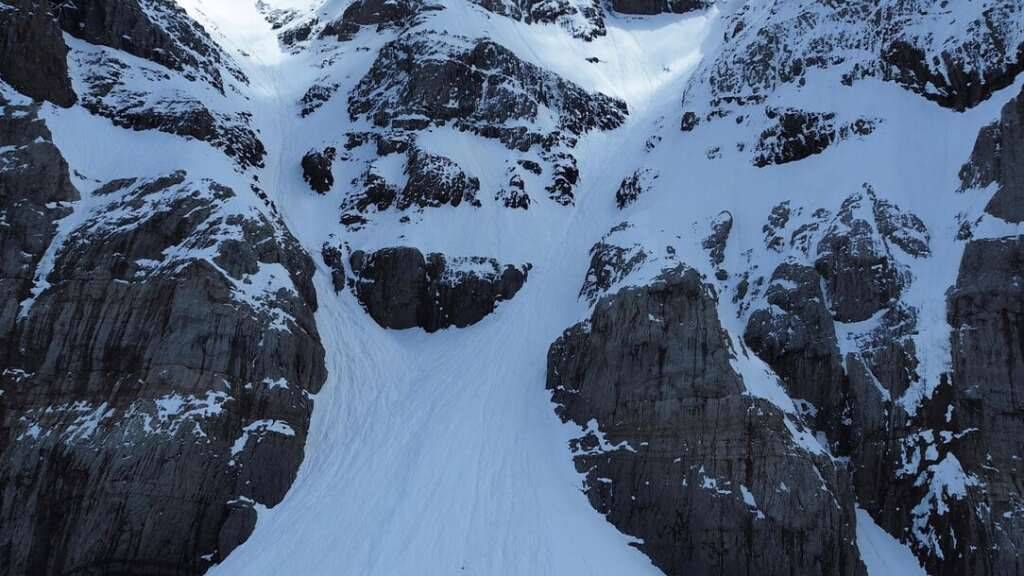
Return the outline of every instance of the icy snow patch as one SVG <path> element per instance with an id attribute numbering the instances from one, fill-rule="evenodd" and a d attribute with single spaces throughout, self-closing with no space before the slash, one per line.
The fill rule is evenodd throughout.
<path id="1" fill-rule="evenodd" d="M 867 568 L 868 576 L 928 576 L 916 558 L 908 547 L 896 539 L 875 523 L 869 513 L 858 506 L 856 510 L 857 530 L 857 542 L 862 560 Z"/>

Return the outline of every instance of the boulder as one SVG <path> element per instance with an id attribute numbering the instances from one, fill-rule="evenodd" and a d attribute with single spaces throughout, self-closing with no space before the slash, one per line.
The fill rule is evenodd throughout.
<path id="1" fill-rule="evenodd" d="M 378 250 L 369 254 L 359 251 L 353 253 L 350 262 L 355 278 L 355 294 L 373 319 L 382 327 L 396 329 L 419 327 L 431 332 L 450 327 L 465 327 L 477 323 L 493 311 L 499 302 L 511 299 L 524 286 L 530 266 L 499 265 L 496 260 L 489 258 L 448 258 L 438 252 L 425 255 L 410 246 Z"/>
<path id="2" fill-rule="evenodd" d="M 317 193 L 324 194 L 331 190 L 334 183 L 334 177 L 332 171 L 332 165 L 336 155 L 336 148 L 327 146 L 323 151 L 311 150 L 304 155 L 301 162 L 304 180 Z"/>

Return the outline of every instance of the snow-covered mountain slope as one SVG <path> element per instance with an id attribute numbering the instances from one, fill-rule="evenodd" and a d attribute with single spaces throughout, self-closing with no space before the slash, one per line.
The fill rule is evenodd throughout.
<path id="1" fill-rule="evenodd" d="M 1024 448 L 1023 174 L 1024 6 L 1020 0 L 690 1 L 231 0 L 0 0 L 0 570 L 0 574 L 124 573 L 495 574 L 1013 574 L 1024 570 L 1024 495 L 1017 479 Z"/>

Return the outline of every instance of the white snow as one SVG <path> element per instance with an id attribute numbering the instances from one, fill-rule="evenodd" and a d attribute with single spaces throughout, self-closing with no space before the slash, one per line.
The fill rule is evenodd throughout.
<path id="1" fill-rule="evenodd" d="M 276 420 L 265 420 L 257 420 L 247 425 L 243 428 L 242 433 L 233 444 L 230 453 L 232 457 L 236 456 L 246 448 L 251 437 L 255 436 L 257 442 L 262 441 L 262 437 L 267 433 L 274 433 L 286 436 L 295 436 L 295 431 L 287 422 Z"/>
<path id="2" fill-rule="evenodd" d="M 869 513 L 857 506 L 856 510 L 857 532 L 857 544 L 863 561 L 868 571 L 868 576 L 928 576 L 911 550 L 904 544 L 889 534 L 874 522 Z"/>
<path id="3" fill-rule="evenodd" d="M 720 211 L 729 210 L 735 220 L 722 268 L 733 275 L 717 284 L 720 316 L 736 354 L 733 363 L 750 394 L 781 408 L 796 445 L 811 454 L 829 455 L 771 370 L 742 345 L 748 311 L 733 302 L 739 272 L 758 265 L 750 280 L 769 275 L 783 257 L 764 249 L 762 227 L 772 206 L 785 199 L 798 206 L 834 208 L 868 179 L 880 196 L 921 217 L 930 229 L 934 257 L 915 261 L 906 303 L 919 311 L 920 380 L 900 399 L 910 412 L 934 389 L 950 361 L 944 292 L 955 279 L 962 244 L 955 241 L 958 212 L 978 217 L 992 190 L 956 194 L 959 167 L 969 155 L 974 138 L 950 138 L 948 134 L 976 134 L 1024 79 L 965 114 L 942 109 L 891 84 L 869 80 L 839 90 L 825 74 L 811 73 L 807 86 L 773 96 L 789 105 L 886 120 L 869 139 L 852 139 L 822 154 L 791 165 L 757 169 L 735 143 L 751 139 L 750 127 L 726 121 L 703 124 L 692 134 L 679 131 L 680 99 L 698 64 L 714 53 L 723 34 L 718 8 L 693 15 L 634 18 L 608 16 L 608 35 L 584 43 L 557 26 L 529 26 L 454 0 L 424 18 L 423 28 L 490 37 L 522 57 L 588 89 L 625 99 L 631 115 L 618 131 L 586 134 L 575 150 L 582 177 L 574 208 L 553 205 L 536 182 L 528 181 L 534 203 L 528 211 L 501 209 L 494 200 L 507 150 L 500 144 L 445 127 L 421 133 L 419 145 L 451 158 L 481 181 L 481 209 L 439 207 L 402 224 L 398 214 L 380 214 L 361 232 L 345 231 L 338 223 L 338 205 L 362 166 L 357 162 L 336 164 L 334 190 L 323 196 L 313 193 L 302 180 L 297 160 L 310 148 L 343 144 L 345 131 L 367 128 L 348 116 L 345 96 L 370 67 L 378 48 L 395 34 L 366 29 L 350 42 L 312 42 L 306 51 L 284 52 L 252 1 L 178 0 L 238 60 L 251 82 L 235 100 L 183 81 L 166 86 L 138 84 L 161 94 L 193 89 L 208 107 L 222 113 L 249 111 L 269 154 L 258 178 L 288 226 L 317 262 L 318 328 L 327 352 L 329 378 L 316 400 L 304 463 L 285 500 L 270 510 L 261 506 L 255 533 L 211 574 L 658 574 L 658 570 L 589 504 L 567 443 L 582 430 L 559 422 L 544 386 L 547 347 L 569 326 L 589 315 L 589 304 L 577 298 L 593 244 L 621 221 L 634 224 L 614 241 L 652 251 L 647 264 L 619 285 L 645 283 L 665 266 L 683 262 L 715 278 L 701 242 Z M 355 250 L 407 245 L 456 256 L 488 256 L 503 263 L 534 264 L 523 290 L 473 327 L 436 332 L 382 330 L 347 291 L 336 296 L 327 270 L 316 256 L 324 242 L 341 239 Z M 190 179 L 213 178 L 240 193 L 232 208 L 269 211 L 247 193 L 252 177 L 205 143 L 150 131 L 130 132 L 80 109 L 45 106 L 43 115 L 73 169 L 84 198 L 61 224 L 56 246 L 99 202 L 88 191 L 111 178 L 161 175 L 186 166 Z M 872 574 L 914 574 L 904 548 L 858 512 L 858 541 Z M 158 420 L 169 423 L 220 409 L 224 397 L 181 397 L 161 398 Z M 235 284 L 239 297 L 258 305 L 263 294 L 291 286 L 280 265 L 264 265 L 253 278 Z M 645 167 L 659 174 L 639 202 L 619 212 L 613 198 L 620 181 Z M 938 482 L 925 514 L 970 484 L 946 459 L 930 467 Z M 297 102 L 313 81 L 338 82 L 337 94 L 308 118 L 299 117 Z M 340 16 L 348 0 L 271 0 L 274 7 L 316 10 L 322 22 Z M 404 176 L 399 154 L 376 162 L 375 168 L 395 184 Z M 233 455 L 245 449 L 252 432 L 284 433 L 286 423 L 264 423 L 238 437 Z M 983 220 L 977 234 L 1006 233 L 1006 227 Z M 46 253 L 36 286 L 42 290 L 54 254 Z M 68 37 L 73 57 L 96 49 Z M 83 420 L 83 432 L 94 433 L 103 411 Z M 714 477 L 704 476 L 701 486 L 731 495 Z M 603 450 L 632 449 L 628 444 L 609 445 L 594 424 Z M 741 485 L 739 497 L 755 511 L 754 495 Z M 806 213 L 790 222 L 790 229 L 808 220 Z M 77 89 L 83 70 L 72 64 Z"/>
<path id="4" fill-rule="evenodd" d="M 759 508 L 753 495 L 746 486 L 740 484 L 741 495 L 745 504 L 748 506 L 758 519 L 765 520 L 765 515 Z"/>

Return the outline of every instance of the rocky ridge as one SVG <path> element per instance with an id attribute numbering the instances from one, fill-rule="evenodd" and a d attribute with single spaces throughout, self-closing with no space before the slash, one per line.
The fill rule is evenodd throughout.
<path id="1" fill-rule="evenodd" d="M 647 111 L 573 83 L 493 38 L 437 24 L 452 3 L 358 1 L 307 13 L 260 9 L 293 55 L 309 55 L 310 85 L 282 111 L 299 126 L 330 125 L 283 158 L 242 95 L 249 94 L 245 74 L 175 2 L 80 2 L 70 6 L 15 0 L 0 4 L 0 89 L 109 119 L 118 128 L 207 142 L 227 167 L 224 183 L 205 167 L 106 181 L 93 180 L 68 165 L 42 120 L 53 106 L 5 97 L 0 118 L 0 564 L 14 572 L 204 572 L 250 536 L 258 510 L 282 502 L 302 459 L 314 395 L 326 378 L 325 350 L 313 314 L 325 297 L 343 301 L 345 288 L 384 329 L 488 329 L 483 319 L 521 291 L 531 265 L 506 265 L 499 259 L 366 246 L 448 245 L 435 231 L 470 223 L 502 244 L 533 242 L 526 218 L 549 218 L 551 210 L 609 220 L 543 237 L 590 253 L 556 272 L 579 271 L 581 284 L 573 307 L 586 311 L 548 350 L 547 383 L 558 415 L 577 433 L 569 446 L 588 502 L 667 574 L 769 572 L 864 574 L 863 517 L 908 546 L 931 574 L 1002 574 L 1020 570 L 1019 518 L 1023 500 L 1014 478 L 1020 458 L 1019 97 L 982 131 L 960 176 L 962 214 L 915 213 L 905 207 L 908 194 L 881 173 L 878 186 L 824 186 L 811 197 L 805 168 L 890 136 L 897 119 L 844 104 L 810 105 L 807 89 L 846 90 L 873 82 L 925 106 L 978 117 L 989 100 L 1003 99 L 1021 68 L 1020 6 L 1011 0 L 963 4 L 886 0 L 883 3 L 473 2 L 471 16 L 508 19 L 592 47 L 648 25 L 622 14 L 686 13 L 691 19 L 722 10 L 707 52 L 687 81 L 670 85 L 683 107 L 648 124 Z M 939 376 L 927 365 L 924 330 L 937 330 L 916 294 L 963 247 L 961 266 L 948 295 L 949 364 Z M 332 212 L 328 245 L 291 235 L 266 192 Z M 764 187 L 748 190 L 751 207 L 786 190 L 754 225 L 744 201 L 724 211 L 703 199 L 744 184 L 744 169 L 764 174 Z M 632 155 L 627 112 L 659 133 L 645 136 L 644 157 Z M 318 296 L 311 280 L 318 266 L 305 250 L 317 250 L 338 294 Z M 703 153 L 654 165 L 665 151 L 708 139 Z M 617 162 L 598 170 L 591 153 L 615 140 Z M 720 163 L 730 175 L 705 188 L 704 160 Z M 657 220 L 668 192 L 692 202 Z M 945 251 L 954 216 L 962 224 L 956 250 Z M 539 265 L 531 281 L 539 290 L 553 277 Z M 992 195 L 983 216 L 967 200 Z M 54 73 L 44 79 L 26 72 L 32 65 Z M 955 190 L 930 190 L 942 204 Z M 614 73 L 595 55 L 597 75 Z"/>

